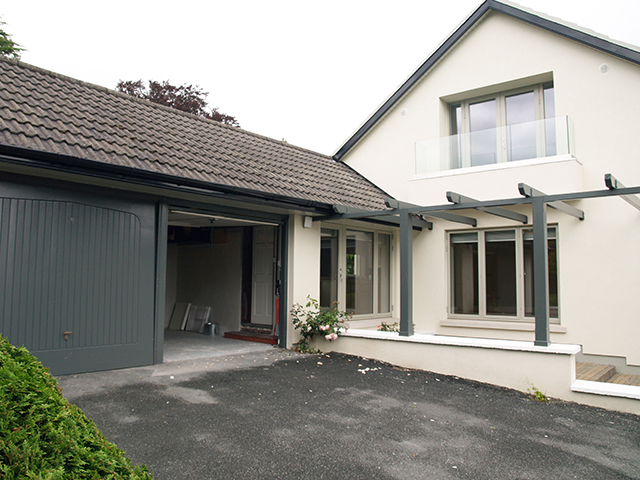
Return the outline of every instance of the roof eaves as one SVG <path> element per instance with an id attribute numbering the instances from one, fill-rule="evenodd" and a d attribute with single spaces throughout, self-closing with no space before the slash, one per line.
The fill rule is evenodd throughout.
<path id="1" fill-rule="evenodd" d="M 393 107 L 402 97 L 408 93 L 433 66 L 439 62 L 456 43 L 466 35 L 487 12 L 492 11 L 504 14 L 605 52 L 623 59 L 640 65 L 640 52 L 599 36 L 595 32 L 592 34 L 551 19 L 513 5 L 495 0 L 485 0 L 418 68 L 362 125 L 355 133 L 344 142 L 334 154 L 333 158 L 339 162 Z"/>
<path id="2" fill-rule="evenodd" d="M 306 199 L 225 184 L 216 184 L 211 182 L 164 173 L 154 172 L 126 166 L 105 163 L 73 156 L 0 144 L 0 162 L 77 174 L 108 179 L 125 183 L 146 185 L 173 190 L 192 191 L 189 189 L 197 189 L 203 192 L 209 192 L 230 198 L 239 199 L 243 198 L 252 203 L 274 204 L 281 207 L 285 206 L 307 210 L 331 211 L 332 204 L 310 199 Z"/>

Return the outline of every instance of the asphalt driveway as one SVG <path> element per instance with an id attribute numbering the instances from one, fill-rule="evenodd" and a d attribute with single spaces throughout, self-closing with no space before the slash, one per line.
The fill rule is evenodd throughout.
<path id="1" fill-rule="evenodd" d="M 112 442 L 125 450 L 134 463 L 145 463 L 157 480 L 194 479 L 375 479 L 640 479 L 640 417 L 564 402 L 540 403 L 519 392 L 423 371 L 397 369 L 387 364 L 339 354 L 303 355 L 275 349 L 265 351 L 116 371 L 58 377 L 66 397 L 82 408 Z"/>

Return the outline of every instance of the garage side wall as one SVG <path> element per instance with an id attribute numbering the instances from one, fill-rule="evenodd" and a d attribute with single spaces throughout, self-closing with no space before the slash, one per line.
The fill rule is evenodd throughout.
<path id="1" fill-rule="evenodd" d="M 127 202 L 108 197 L 59 189 L 0 183 L 0 333 L 15 345 L 28 347 L 55 375 L 149 364 L 153 362 L 155 251 L 155 205 L 136 202 Z"/>
<path id="2" fill-rule="evenodd" d="M 252 300 L 242 298 L 242 229 L 237 228 L 220 230 L 216 236 L 219 240 L 211 245 L 198 245 L 180 246 L 174 254 L 177 258 L 176 276 L 177 274 L 176 301 L 212 307 L 212 314 L 211 321 L 219 325 L 220 333 L 239 330 L 241 325 L 241 304 Z"/>

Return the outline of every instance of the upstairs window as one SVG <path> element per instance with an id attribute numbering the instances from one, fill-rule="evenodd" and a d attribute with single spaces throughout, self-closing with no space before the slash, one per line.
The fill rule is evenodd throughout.
<path id="1" fill-rule="evenodd" d="M 455 139 L 452 155 L 453 168 L 470 167 L 556 155 L 555 105 L 553 84 L 549 83 L 490 96 L 473 99 L 450 105 L 451 132 Z"/>
<path id="2" fill-rule="evenodd" d="M 572 123 L 568 117 L 556 117 L 553 83 L 549 82 L 455 102 L 449 104 L 450 136 L 416 142 L 416 174 L 422 174 L 462 168 L 476 167 L 573 153 L 572 138 Z"/>

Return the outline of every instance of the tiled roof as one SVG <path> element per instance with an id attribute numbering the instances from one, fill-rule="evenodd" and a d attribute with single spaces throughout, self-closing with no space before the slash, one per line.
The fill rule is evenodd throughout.
<path id="1" fill-rule="evenodd" d="M 0 59 L 0 144 L 63 155 L 179 177 L 326 204 L 338 203 L 366 209 L 384 209 L 384 192 L 343 163 L 326 156 L 217 122 L 188 114 L 11 60 Z"/>

